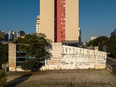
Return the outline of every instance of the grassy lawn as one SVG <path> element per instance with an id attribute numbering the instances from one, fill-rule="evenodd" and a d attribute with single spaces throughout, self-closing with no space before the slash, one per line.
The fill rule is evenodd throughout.
<path id="1" fill-rule="evenodd" d="M 7 87 L 116 87 L 116 76 L 112 74 L 105 70 L 62 70 L 60 71 L 46 71 L 30 72 L 7 72 L 7 80 L 8 84 Z"/>

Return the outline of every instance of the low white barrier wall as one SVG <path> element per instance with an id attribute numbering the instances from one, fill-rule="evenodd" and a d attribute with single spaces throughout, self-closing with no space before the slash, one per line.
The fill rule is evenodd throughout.
<path id="1" fill-rule="evenodd" d="M 99 51 L 95 50 L 91 50 L 77 47 L 68 46 L 55 43 L 53 45 L 52 43 L 52 48 L 53 48 L 51 52 L 53 56 L 50 60 L 46 60 L 45 68 L 43 69 L 51 69 L 49 70 L 53 69 L 51 70 L 58 69 L 94 69 L 92 68 L 97 69 L 104 69 L 106 66 L 106 60 L 107 56 L 106 52 Z"/>

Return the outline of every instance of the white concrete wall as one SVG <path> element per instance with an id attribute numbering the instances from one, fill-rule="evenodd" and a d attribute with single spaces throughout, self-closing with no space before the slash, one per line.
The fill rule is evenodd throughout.
<path id="1" fill-rule="evenodd" d="M 16 69 L 16 44 L 13 43 L 9 43 L 9 49 L 8 53 L 9 51 L 8 57 L 9 57 L 8 61 L 9 63 L 9 71 L 15 71 Z"/>
<path id="2" fill-rule="evenodd" d="M 62 56 L 63 54 L 62 61 L 62 68 L 64 68 L 64 67 L 68 69 L 79 69 L 77 68 L 81 69 L 96 68 L 105 68 L 106 64 L 106 59 L 107 57 L 106 52 L 96 51 L 98 50 L 92 50 L 75 47 L 67 46 L 62 46 Z"/>
<path id="3" fill-rule="evenodd" d="M 52 58 L 48 62 L 51 62 L 51 64 L 49 64 L 47 63 L 45 64 L 45 68 L 44 69 L 52 69 L 53 70 L 53 69 L 93 69 L 94 68 L 94 69 L 104 69 L 106 67 L 106 58 L 107 58 L 107 55 L 106 52 L 98 51 L 97 50 L 89 50 L 90 49 L 78 48 L 79 47 L 65 46 L 65 45 L 55 45 L 53 46 L 53 50 L 50 52 L 53 53 L 53 55 L 54 57 Z M 59 61 L 60 61 L 61 58 L 61 63 L 59 62 L 59 64 L 55 63 L 55 61 L 57 61 L 57 60 L 55 60 L 55 57 L 57 59 L 58 55 L 60 55 L 59 57 Z M 57 49 L 61 49 L 62 48 L 62 50 L 57 50 Z M 62 57 L 60 58 L 60 56 Z M 54 60 L 53 62 L 52 60 Z M 56 43 L 57 44 L 57 43 Z M 62 56 L 61 55 L 62 55 Z"/>
<path id="4" fill-rule="evenodd" d="M 45 68 L 43 67 L 45 69 L 49 69 L 47 70 L 51 69 L 53 70 L 56 69 L 60 69 L 59 65 L 60 66 L 61 65 L 62 53 L 61 55 L 62 49 L 62 44 L 60 43 L 52 43 L 52 50 L 50 51 L 52 54 L 51 58 L 50 59 L 45 61 Z"/>

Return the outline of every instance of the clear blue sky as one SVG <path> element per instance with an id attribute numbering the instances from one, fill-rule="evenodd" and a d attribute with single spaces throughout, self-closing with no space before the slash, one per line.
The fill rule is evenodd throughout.
<path id="1" fill-rule="evenodd" d="M 79 25 L 81 29 L 82 33 L 82 41 L 90 40 L 90 37 L 93 36 L 110 36 L 110 34 L 116 27 L 116 0 L 80 0 L 79 7 Z M 27 33 L 35 33 L 36 29 L 36 16 L 39 15 L 39 0 L 0 0 L 0 30 L 7 32 L 10 30 L 17 32 L 19 30 L 23 30 Z"/>

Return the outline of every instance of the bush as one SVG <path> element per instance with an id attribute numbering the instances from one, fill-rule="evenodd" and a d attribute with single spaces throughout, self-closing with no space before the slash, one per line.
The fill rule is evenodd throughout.
<path id="1" fill-rule="evenodd" d="M 6 75 L 4 70 L 0 70 L 0 87 L 5 87 L 6 85 Z"/>

